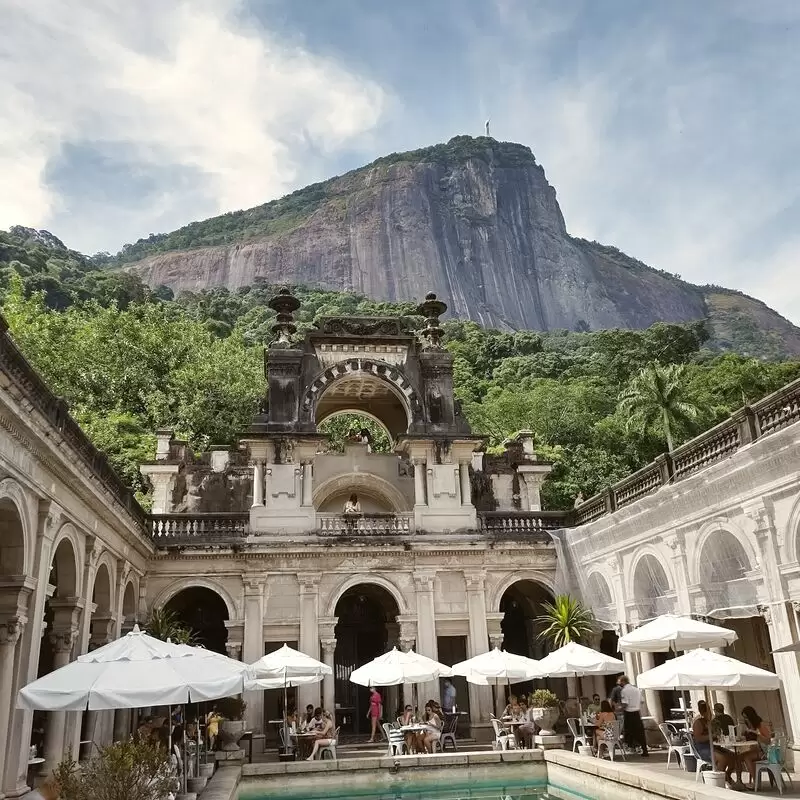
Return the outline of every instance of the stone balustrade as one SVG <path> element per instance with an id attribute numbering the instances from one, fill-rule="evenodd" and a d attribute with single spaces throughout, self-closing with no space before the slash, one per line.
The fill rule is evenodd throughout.
<path id="1" fill-rule="evenodd" d="M 492 535 L 523 536 L 527 537 L 542 534 L 543 539 L 550 540 L 547 531 L 569 527 L 573 521 L 571 512 L 557 511 L 500 511 L 498 512 L 483 512 L 479 514 L 479 527 L 481 532 Z"/>
<path id="2" fill-rule="evenodd" d="M 181 514 L 149 515 L 148 520 L 148 530 L 156 546 L 165 548 L 189 545 L 220 544 L 229 544 L 246 538 L 249 532 L 249 513 L 212 513 L 210 514 Z"/>
<path id="3" fill-rule="evenodd" d="M 414 513 L 368 513 L 353 515 L 348 515 L 328 513 L 317 513 L 317 529 L 319 534 L 325 536 L 382 536 L 405 535 L 413 533 L 414 529 Z"/>

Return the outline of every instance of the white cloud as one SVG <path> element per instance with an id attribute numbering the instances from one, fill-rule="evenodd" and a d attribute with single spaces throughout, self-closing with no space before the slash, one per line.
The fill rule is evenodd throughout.
<path id="1" fill-rule="evenodd" d="M 191 187 L 166 191 L 143 219 L 122 221 L 119 214 L 109 214 L 122 229 L 98 233 L 98 221 L 70 215 L 77 228 L 58 233 L 74 246 L 118 246 L 124 238 L 143 232 L 161 212 L 189 221 L 200 211 L 223 211 L 255 205 L 286 191 L 303 176 L 302 152 L 310 145 L 325 154 L 347 145 L 378 124 L 386 99 L 382 88 L 338 63 L 281 42 L 269 32 L 245 21 L 235 0 L 141 0 L 123 5 L 115 0 L 95 0 L 91 5 L 78 0 L 0 0 L 4 47 L 0 52 L 0 94 L 4 99 L 0 132 L 0 168 L 4 190 L 0 198 L 0 227 L 15 223 L 47 227 L 63 201 L 46 180 L 46 170 L 65 144 L 97 143 L 99 151 L 110 145 L 129 149 L 132 167 L 182 168 L 196 175 L 197 203 L 193 205 Z"/>

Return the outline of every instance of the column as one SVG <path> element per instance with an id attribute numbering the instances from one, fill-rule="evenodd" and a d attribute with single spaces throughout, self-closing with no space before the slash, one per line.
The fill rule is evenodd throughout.
<path id="1" fill-rule="evenodd" d="M 313 462 L 309 460 L 303 462 L 302 485 L 302 505 L 308 507 L 313 506 Z"/>
<path id="2" fill-rule="evenodd" d="M 318 612 L 319 584 L 321 573 L 308 573 L 298 576 L 300 591 L 300 628 L 299 647 L 300 651 L 319 661 L 320 651 L 319 616 Z M 319 686 L 315 684 L 298 686 L 298 707 L 303 707 L 310 703 L 316 706 L 319 701 Z"/>
<path id="3" fill-rule="evenodd" d="M 321 639 L 322 657 L 323 662 L 333 671 L 330 675 L 325 675 L 323 679 L 323 707 L 328 710 L 333 714 L 335 711 L 335 676 L 334 672 L 335 666 L 334 660 L 336 645 L 337 643 L 335 638 Z"/>
<path id="4" fill-rule="evenodd" d="M 505 698 L 506 687 L 502 685 L 497 685 L 493 687 L 494 694 L 495 716 L 502 719 L 506 704 L 506 696 Z M 503 634 L 491 631 L 489 633 L 489 643 L 491 649 L 502 649 L 503 639 Z"/>
<path id="5" fill-rule="evenodd" d="M 412 461 L 414 468 L 415 496 L 415 506 L 421 506 L 427 505 L 426 488 L 426 459 L 416 458 Z"/>
<path id="6" fill-rule="evenodd" d="M 465 579 L 469 620 L 468 658 L 472 658 L 485 652 L 489 642 L 485 593 L 485 572 L 464 572 Z M 492 707 L 491 687 L 468 684 L 470 700 L 471 721 L 476 723 L 487 720 Z"/>
<path id="7" fill-rule="evenodd" d="M 649 714 L 653 716 L 658 724 L 663 722 L 663 714 L 661 705 L 659 692 L 655 690 L 644 690 L 645 700 Z M 642 671 L 646 671 L 655 667 L 655 660 L 653 654 L 649 653 L 640 653 Z"/>
<path id="8" fill-rule="evenodd" d="M 47 774 L 57 767 L 65 753 L 65 737 L 67 721 L 67 712 L 48 712 L 45 731 L 45 737 L 44 756 L 46 760 L 41 769 L 41 774 Z M 76 624 L 71 627 L 59 627 L 55 626 L 50 635 L 50 642 L 53 648 L 53 667 L 54 671 L 70 663 L 72 652 L 78 637 L 78 629 Z"/>
<path id="9" fill-rule="evenodd" d="M 416 572 L 413 577 L 415 585 L 417 612 L 417 652 L 438 661 L 438 652 L 436 636 L 434 594 L 434 588 L 435 572 Z M 431 681 L 421 685 L 420 690 L 424 693 L 426 701 L 433 697 L 438 698 L 439 692 L 438 681 Z"/>
<path id="10" fill-rule="evenodd" d="M 461 494 L 461 505 L 472 505 L 471 489 L 471 485 L 469 473 L 469 468 L 470 462 L 465 460 L 460 460 L 459 463 L 460 488 Z"/>
<path id="11" fill-rule="evenodd" d="M 13 691 L 16 645 L 22 633 L 23 625 L 22 621 L 16 617 L 10 617 L 0 622 L 0 741 L 9 742 L 9 729 L 15 701 Z M 0 747 L 0 777 L 4 774 L 9 751 L 4 747 Z"/>
<path id="12" fill-rule="evenodd" d="M 263 620 L 264 616 L 264 596 L 265 580 L 261 575 L 242 575 L 244 594 L 243 646 L 242 648 L 243 658 L 246 663 L 252 663 L 260 659 L 264 654 Z M 259 690 L 245 692 L 243 698 L 247 704 L 246 715 L 247 726 L 256 732 L 262 733 L 264 729 L 263 691 Z"/>
<path id="13" fill-rule="evenodd" d="M 722 703 L 725 708 L 726 713 L 731 714 L 733 706 L 732 707 L 730 692 L 721 689 L 717 689 L 713 691 L 715 703 Z M 725 656 L 725 647 L 716 647 L 714 648 L 709 648 L 714 652 Z"/>
<path id="14" fill-rule="evenodd" d="M 114 711 L 87 711 L 86 738 L 92 740 L 97 747 L 107 746 L 113 739 Z M 89 652 L 107 644 L 114 640 L 114 635 L 117 625 L 117 619 L 110 614 L 95 614 L 91 621 L 91 633 L 89 643 Z"/>
<path id="15" fill-rule="evenodd" d="M 264 461 L 259 459 L 253 462 L 253 498 L 252 507 L 264 506 Z"/>

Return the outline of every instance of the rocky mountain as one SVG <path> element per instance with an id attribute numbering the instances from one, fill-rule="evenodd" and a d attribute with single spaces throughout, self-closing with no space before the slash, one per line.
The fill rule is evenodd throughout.
<path id="1" fill-rule="evenodd" d="M 746 343 L 737 349 L 759 355 L 800 352 L 800 330 L 757 300 L 717 287 L 697 287 L 627 256 L 617 249 L 570 236 L 553 189 L 528 147 L 486 138 L 457 137 L 446 144 L 381 158 L 369 165 L 253 209 L 227 214 L 125 246 L 115 261 L 153 287 L 164 285 L 176 292 L 222 286 L 234 289 L 259 282 L 296 284 L 361 293 L 379 300 L 414 300 L 433 290 L 447 300 L 452 314 L 498 328 L 593 330 L 611 328 L 644 328 L 657 321 L 680 322 L 709 318 L 715 339 L 721 347 L 740 334 Z"/>

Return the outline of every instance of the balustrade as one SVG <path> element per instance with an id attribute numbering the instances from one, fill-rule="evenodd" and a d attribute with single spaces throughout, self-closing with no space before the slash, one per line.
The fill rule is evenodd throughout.
<path id="1" fill-rule="evenodd" d="M 498 535 L 521 535 L 544 534 L 548 531 L 568 527 L 571 523 L 571 516 L 569 512 L 557 511 L 551 511 L 507 512 L 500 511 L 496 512 L 483 512 L 479 514 L 479 525 L 481 532 Z M 549 536 L 544 537 L 549 540 Z"/>
<path id="2" fill-rule="evenodd" d="M 320 513 L 317 517 L 317 527 L 319 535 L 338 536 L 388 536 L 410 534 L 414 531 L 414 513 L 370 513 L 347 515 L 342 514 Z"/>
<path id="3" fill-rule="evenodd" d="M 156 545 L 164 547 L 195 543 L 210 543 L 223 544 L 245 538 L 249 531 L 249 513 L 215 513 L 213 514 L 181 514 L 151 515 L 148 519 L 148 529 Z"/>

